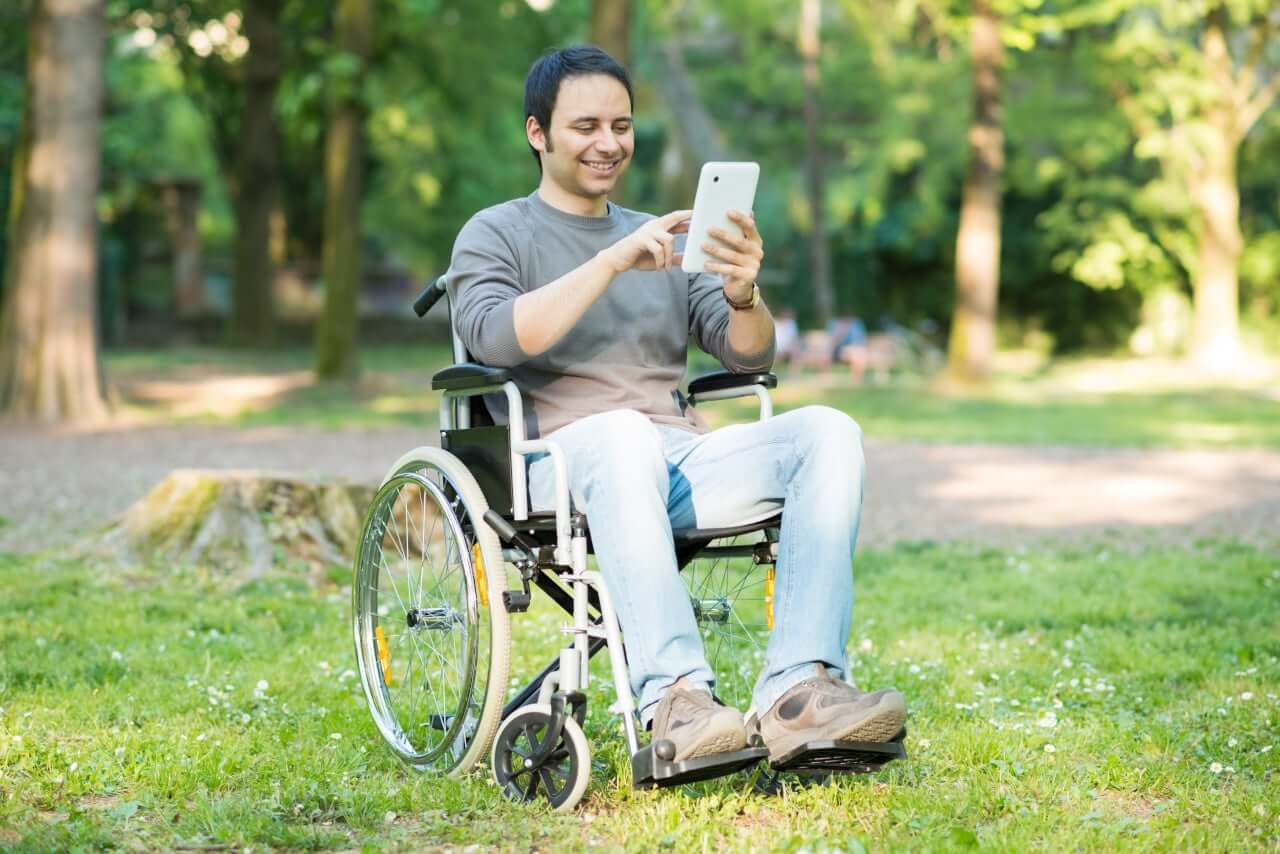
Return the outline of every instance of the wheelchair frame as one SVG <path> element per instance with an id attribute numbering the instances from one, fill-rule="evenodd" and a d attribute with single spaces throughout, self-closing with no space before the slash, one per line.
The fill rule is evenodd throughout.
<path id="1" fill-rule="evenodd" d="M 439 414 L 443 450 L 453 455 L 475 478 L 488 507 L 482 518 L 505 545 L 501 557 L 520 572 L 522 590 L 503 590 L 502 607 L 510 614 L 528 609 L 533 583 L 572 616 L 569 644 L 522 690 L 503 707 L 490 758 L 495 777 L 509 796 L 523 799 L 523 786 L 513 786 L 515 771 L 508 729 L 529 728 L 530 708 L 544 734 L 524 758 L 524 764 L 545 762 L 556 751 L 569 754 L 578 773 L 589 776 L 590 764 L 582 731 L 591 657 L 602 648 L 608 649 L 616 702 L 609 709 L 622 717 L 635 787 L 675 785 L 716 777 L 744 769 L 767 757 L 767 749 L 757 744 L 736 752 L 677 762 L 670 741 L 641 746 L 622 636 L 615 608 L 600 571 L 588 569 L 589 535 L 586 518 L 572 509 L 564 450 L 552 440 L 526 437 L 523 396 L 506 370 L 473 364 L 452 322 L 452 295 L 443 275 L 424 290 L 413 306 L 421 317 L 442 297 L 446 299 L 455 365 L 436 372 L 432 388 L 442 392 Z M 709 553 L 752 557 L 756 565 L 775 563 L 780 512 L 734 528 L 677 531 L 677 562 L 682 570 L 691 559 Z M 870 771 L 904 754 L 898 740 L 883 745 L 815 744 L 788 763 L 773 763 L 775 770 Z M 768 389 L 777 386 L 774 374 L 716 372 L 689 383 L 689 403 L 754 396 L 759 400 L 761 421 L 773 415 Z M 526 457 L 546 453 L 553 464 L 555 504 L 551 531 L 545 514 L 529 514 Z M 475 398 L 494 393 L 505 395 L 508 423 L 500 427 L 472 424 Z M 568 783 L 556 809 L 572 809 L 586 788 L 586 778 Z M 716 539 L 762 531 L 765 540 L 749 545 L 710 546 Z M 357 653 L 370 706 L 376 702 L 364 666 L 357 618 Z M 401 472 L 412 451 L 393 467 L 387 482 Z M 465 456 L 482 471 L 478 478 L 464 460 Z M 507 690 L 502 684 L 485 690 Z"/>

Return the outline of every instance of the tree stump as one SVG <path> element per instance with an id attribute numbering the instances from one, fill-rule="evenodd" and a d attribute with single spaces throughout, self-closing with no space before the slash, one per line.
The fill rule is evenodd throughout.
<path id="1" fill-rule="evenodd" d="M 260 577 L 276 563 L 301 562 L 316 572 L 334 564 L 350 565 L 366 511 L 375 491 L 372 487 L 341 482 L 320 482 L 256 471 L 174 470 L 146 496 L 129 508 L 106 532 L 105 543 L 120 556 L 128 560 L 204 566 L 246 582 Z"/>

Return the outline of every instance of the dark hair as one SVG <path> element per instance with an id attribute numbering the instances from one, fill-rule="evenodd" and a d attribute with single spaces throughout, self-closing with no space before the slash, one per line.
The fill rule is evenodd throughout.
<path id="1" fill-rule="evenodd" d="M 545 54 L 534 62 L 529 71 L 525 83 L 524 108 L 526 120 L 531 116 L 535 118 L 547 139 L 548 150 L 550 146 L 550 121 L 561 83 L 567 78 L 592 74 L 604 74 L 614 77 L 625 87 L 634 110 L 634 94 L 632 84 L 626 69 L 616 60 L 600 48 L 592 45 L 576 45 Z M 530 150 L 541 171 L 539 152 L 530 145 Z"/>

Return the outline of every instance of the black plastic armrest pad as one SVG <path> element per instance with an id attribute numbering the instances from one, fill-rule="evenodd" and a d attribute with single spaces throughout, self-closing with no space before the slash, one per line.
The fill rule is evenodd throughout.
<path id="1" fill-rule="evenodd" d="M 509 379 L 509 371 L 504 368 L 498 368 L 472 363 L 459 363 L 443 369 L 435 373 L 432 378 L 432 390 L 462 390 L 489 386 L 500 385 Z"/>
<path id="2" fill-rule="evenodd" d="M 766 388 L 775 388 L 777 384 L 777 378 L 775 374 L 767 372 L 755 372 L 738 374 L 728 371 L 718 371 L 700 376 L 689 383 L 688 391 L 690 396 L 727 389 L 740 388 L 756 385 L 760 385 Z"/>

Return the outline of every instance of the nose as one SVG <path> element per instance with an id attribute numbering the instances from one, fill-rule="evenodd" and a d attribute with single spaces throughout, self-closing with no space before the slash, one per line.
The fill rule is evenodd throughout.
<path id="1" fill-rule="evenodd" d="M 596 144 L 599 151 L 603 154 L 613 155 L 618 152 L 621 147 L 617 135 L 610 129 L 603 129 L 601 135 Z"/>

